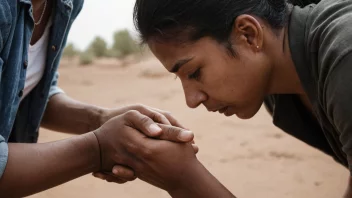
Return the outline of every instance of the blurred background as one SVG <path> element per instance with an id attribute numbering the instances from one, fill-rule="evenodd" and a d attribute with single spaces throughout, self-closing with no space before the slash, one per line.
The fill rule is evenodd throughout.
<path id="1" fill-rule="evenodd" d="M 141 103 L 170 111 L 187 127 L 196 133 L 196 141 L 200 148 L 199 159 L 227 188 L 240 198 L 246 197 L 251 198 L 323 198 L 342 197 L 346 187 L 349 174 L 347 170 L 336 163 L 329 157 L 289 136 L 273 126 L 271 119 L 263 108 L 254 119 L 243 121 L 235 117 L 227 118 L 217 114 L 208 113 L 203 107 L 193 110 L 189 109 L 185 103 L 181 83 L 168 73 L 146 48 L 140 48 L 137 44 L 137 36 L 134 30 L 132 17 L 134 1 L 112 0 L 85 0 L 85 4 L 81 13 L 73 25 L 60 67 L 60 77 L 59 84 L 71 97 L 89 103 L 109 107 L 118 107 L 129 104 Z M 167 193 L 154 187 L 137 180 L 137 181 L 122 185 L 107 183 L 88 175 L 68 183 L 33 196 L 30 198 L 60 198 L 64 197 L 73 198 L 96 198 L 100 197 L 137 198 L 169 197 Z M 70 136 L 41 129 L 40 142 L 48 142 L 66 138 Z"/>

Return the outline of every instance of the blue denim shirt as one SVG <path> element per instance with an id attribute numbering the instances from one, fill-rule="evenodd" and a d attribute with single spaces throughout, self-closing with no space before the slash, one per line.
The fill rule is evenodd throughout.
<path id="1" fill-rule="evenodd" d="M 30 44 L 31 36 L 34 26 L 31 0 L 0 0 L 0 179 L 5 169 L 8 157 L 8 142 L 12 142 L 33 143 L 37 142 L 39 127 L 48 101 L 50 97 L 58 93 L 62 92 L 57 86 L 58 75 L 57 70 L 63 49 L 67 40 L 68 33 L 74 20 L 82 8 L 83 4 L 83 0 L 57 0 L 53 10 L 53 25 L 51 29 L 47 54 L 46 67 L 43 77 L 39 83 L 24 100 L 20 103 L 21 95 L 22 97 L 25 82 L 28 57 L 28 49 Z"/>

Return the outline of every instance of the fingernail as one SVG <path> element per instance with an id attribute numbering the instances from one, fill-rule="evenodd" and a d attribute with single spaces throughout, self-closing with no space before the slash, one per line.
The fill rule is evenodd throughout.
<path id="1" fill-rule="evenodd" d="M 117 169 L 113 169 L 113 172 L 116 176 L 118 174 L 118 170 Z"/>
<path id="2" fill-rule="evenodd" d="M 189 141 L 193 139 L 193 132 L 184 130 L 185 131 L 183 131 L 178 135 L 178 139 L 182 141 Z"/>
<path id="3" fill-rule="evenodd" d="M 149 132 L 153 134 L 157 134 L 161 132 L 162 130 L 159 126 L 155 124 L 151 124 L 149 127 Z"/>

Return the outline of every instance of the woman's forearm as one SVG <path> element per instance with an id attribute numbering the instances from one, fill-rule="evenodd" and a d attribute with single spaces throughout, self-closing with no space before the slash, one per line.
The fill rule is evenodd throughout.
<path id="1" fill-rule="evenodd" d="M 200 163 L 199 163 L 190 171 L 186 173 L 189 175 L 185 176 L 189 179 L 185 179 L 184 183 L 179 185 L 181 186 L 168 193 L 174 198 L 237 198 L 228 190 Z"/>

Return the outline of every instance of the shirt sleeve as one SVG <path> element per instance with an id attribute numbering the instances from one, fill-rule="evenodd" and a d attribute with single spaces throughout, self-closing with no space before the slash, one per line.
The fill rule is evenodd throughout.
<path id="1" fill-rule="evenodd" d="M 342 145 L 342 149 L 345 153 L 349 164 L 349 168 L 352 176 L 352 53 L 350 53 L 345 56 L 339 62 L 330 74 L 327 79 L 325 88 L 326 112 L 328 117 L 330 121 L 335 127 L 339 134 L 339 139 Z"/>
<path id="2" fill-rule="evenodd" d="M 5 42 L 10 32 L 11 26 L 12 16 L 10 10 L 10 6 L 7 1 L 0 1 L 0 52 L 2 52 L 4 45 Z M 8 147 L 7 143 L 4 138 L 0 134 L 0 180 L 5 170 L 8 158 Z M 0 56 L 0 82 L 1 80 L 1 69 L 3 65 L 3 60 Z"/>
<path id="3" fill-rule="evenodd" d="M 5 170 L 8 158 L 8 147 L 7 143 L 6 143 L 4 138 L 0 135 L 0 178 L 1 178 Z"/>
<path id="4" fill-rule="evenodd" d="M 64 91 L 60 88 L 57 86 L 59 75 L 59 74 L 57 71 L 52 82 L 49 93 L 49 99 L 53 96 L 57 94 L 64 93 Z"/>

